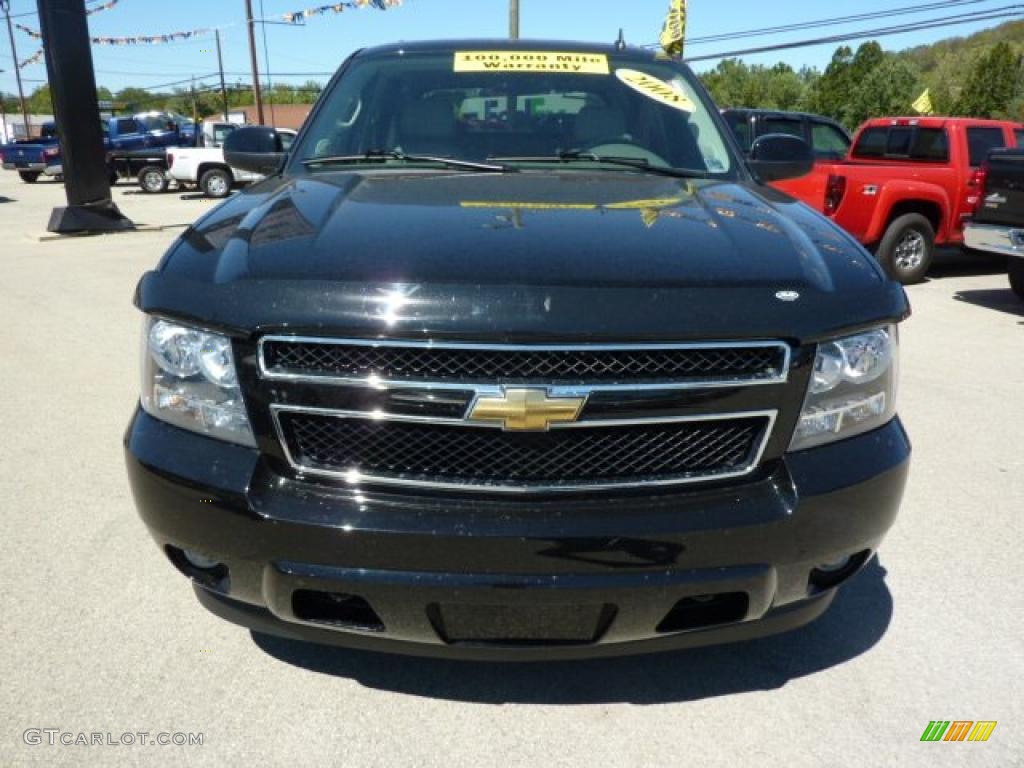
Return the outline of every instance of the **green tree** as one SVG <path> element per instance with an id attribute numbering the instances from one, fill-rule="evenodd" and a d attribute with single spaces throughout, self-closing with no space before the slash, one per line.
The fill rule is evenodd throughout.
<path id="1" fill-rule="evenodd" d="M 807 99 L 807 105 L 810 111 L 840 120 L 843 118 L 843 114 L 850 89 L 851 77 L 851 68 L 854 57 L 853 50 L 847 46 L 841 46 L 835 51 L 831 60 L 824 73 L 811 86 Z"/>
<path id="2" fill-rule="evenodd" d="M 771 67 L 756 65 L 751 66 L 737 59 L 726 59 L 719 63 L 716 68 L 702 75 L 702 80 L 720 107 L 743 107 L 788 110 L 796 109 L 802 102 L 806 86 L 803 77 L 783 62 Z M 319 96 L 318 92 L 314 94 L 304 93 L 300 103 L 309 103 Z"/>
<path id="3" fill-rule="evenodd" d="M 859 125 L 869 118 L 890 115 L 902 115 L 910 112 L 910 106 L 918 94 L 919 81 L 916 69 L 906 61 L 890 55 L 884 57 L 861 77 L 850 93 L 842 117 L 844 123 L 852 128 Z"/>
<path id="4" fill-rule="evenodd" d="M 127 87 L 120 90 L 114 95 L 114 99 L 120 111 L 127 112 L 136 112 L 162 108 L 160 96 L 146 89 L 135 87 Z"/>
<path id="5" fill-rule="evenodd" d="M 48 85 L 43 85 L 36 88 L 26 99 L 28 110 L 30 114 L 53 114 L 53 109 L 51 93 L 50 89 Z"/>
<path id="6" fill-rule="evenodd" d="M 1021 57 L 1016 55 L 1008 43 L 1000 42 L 985 53 L 977 57 L 970 71 L 962 92 L 953 107 L 953 114 L 981 118 L 1000 118 L 1009 116 L 1021 78 Z"/>

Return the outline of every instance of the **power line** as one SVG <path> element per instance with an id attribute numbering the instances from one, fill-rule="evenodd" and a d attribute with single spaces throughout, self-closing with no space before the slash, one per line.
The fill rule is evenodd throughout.
<path id="1" fill-rule="evenodd" d="M 685 57 L 688 62 L 728 58 L 827 44 L 840 43 L 859 39 L 880 37 L 930 29 L 959 25 L 976 22 L 1022 17 L 1024 5 L 1017 4 L 979 13 L 957 15 L 941 19 L 889 27 L 885 27 L 812 39 L 731 51 L 721 52 L 694 57 Z"/>
<path id="2" fill-rule="evenodd" d="M 759 37 L 830 26 L 904 15 L 910 15 L 932 11 L 991 2 L 993 0 L 942 0 L 911 6 L 905 6 L 882 11 L 821 19 L 778 26 L 753 29 L 688 38 L 685 44 L 689 46 L 742 38 Z"/>

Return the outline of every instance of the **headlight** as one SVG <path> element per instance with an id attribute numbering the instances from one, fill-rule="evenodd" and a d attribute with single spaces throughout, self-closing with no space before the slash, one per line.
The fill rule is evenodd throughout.
<path id="1" fill-rule="evenodd" d="M 249 447 L 256 447 L 238 383 L 230 340 L 226 337 L 159 319 L 147 318 L 144 325 L 141 405 L 146 412 L 156 418 L 176 426 Z"/>
<path id="2" fill-rule="evenodd" d="M 790 447 L 790 451 L 798 451 L 865 433 L 888 423 L 895 415 L 898 339 L 896 326 L 888 326 L 861 334 L 820 344 L 816 356 L 810 384 L 798 425 Z"/>

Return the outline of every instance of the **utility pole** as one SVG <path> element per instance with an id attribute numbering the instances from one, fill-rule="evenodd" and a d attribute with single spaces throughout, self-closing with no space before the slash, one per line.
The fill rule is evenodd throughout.
<path id="1" fill-rule="evenodd" d="M 23 120 L 25 135 L 25 139 L 29 138 L 31 133 L 30 129 L 27 105 L 24 95 L 17 52 L 15 42 L 10 14 L 10 0 L 0 0 L 0 7 L 4 11 L 9 37 L 12 56 Z"/>
<path id="2" fill-rule="evenodd" d="M 519 39 L 520 33 L 520 5 L 519 0 L 510 0 L 509 15 L 509 38 L 515 40 Z"/>
<path id="3" fill-rule="evenodd" d="M 229 117 L 228 99 L 224 73 L 222 54 L 221 40 L 218 28 L 215 32 L 220 81 L 224 121 L 227 121 Z"/>
<path id="4" fill-rule="evenodd" d="M 251 0 L 245 0 L 249 43 L 253 84 L 253 89 L 257 120 L 257 124 L 264 125 L 264 116 L 262 99 L 259 76 L 254 28 L 255 24 L 253 17 Z"/>
<path id="5" fill-rule="evenodd" d="M 198 124 L 198 118 L 197 101 L 195 85 L 195 80 L 194 75 L 191 78 L 190 93 L 192 109 L 192 116 L 193 124 Z"/>

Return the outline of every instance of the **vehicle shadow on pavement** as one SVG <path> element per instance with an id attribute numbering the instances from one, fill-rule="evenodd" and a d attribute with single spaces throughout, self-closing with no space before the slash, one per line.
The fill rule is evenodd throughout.
<path id="1" fill-rule="evenodd" d="M 984 308 L 998 311 L 1013 315 L 1024 317 L 1024 302 L 1009 288 L 1004 289 L 968 290 L 957 291 L 954 298 L 958 301 Z"/>
<path id="2" fill-rule="evenodd" d="M 276 659 L 314 672 L 352 679 L 370 688 L 432 698 L 481 703 L 592 704 L 622 702 L 648 704 L 691 701 L 744 692 L 777 689 L 791 680 L 837 666 L 866 652 L 883 637 L 892 618 L 893 600 L 885 581 L 885 570 L 874 557 L 861 573 L 840 591 L 830 609 L 816 622 L 790 633 L 734 644 L 653 655 L 566 662 L 493 664 L 416 658 L 347 650 L 252 633 L 255 644 Z"/>
<path id="3" fill-rule="evenodd" d="M 933 263 L 928 273 L 928 280 L 940 279 L 952 277 L 985 275 L 1005 273 L 1007 269 L 1007 261 L 1005 256 L 980 252 L 970 252 L 959 249 L 947 248 L 937 250 Z"/>

